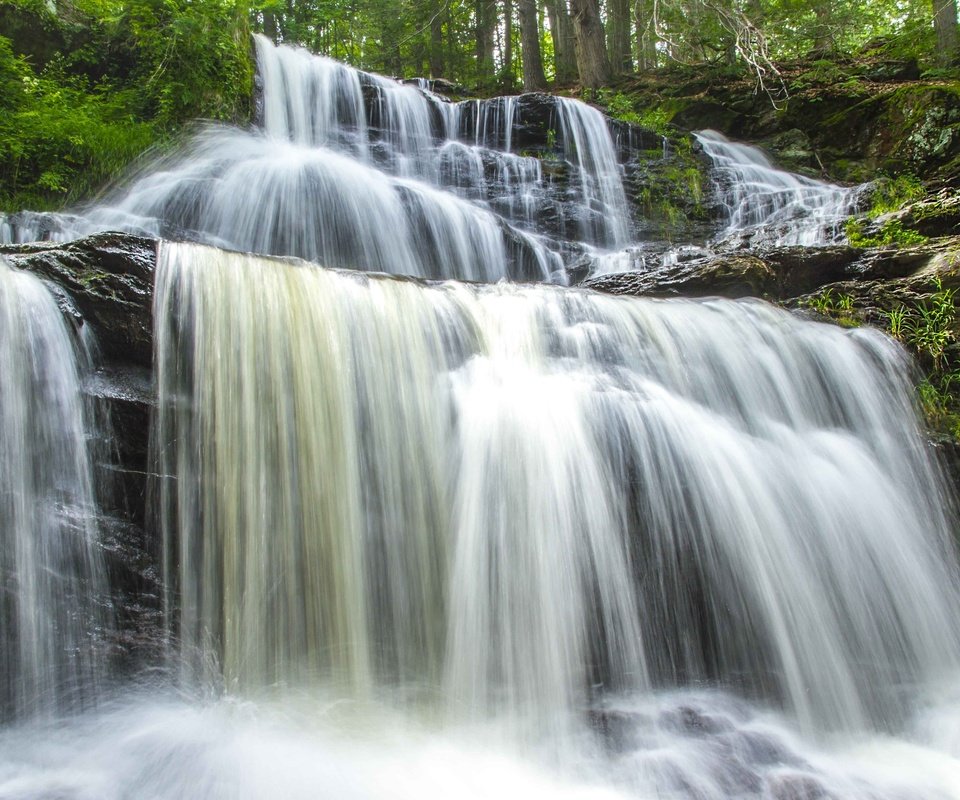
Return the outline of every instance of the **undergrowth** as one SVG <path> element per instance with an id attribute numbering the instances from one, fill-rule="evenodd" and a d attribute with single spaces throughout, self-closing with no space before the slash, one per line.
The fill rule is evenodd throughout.
<path id="1" fill-rule="evenodd" d="M 902 304 L 886 313 L 889 333 L 910 348 L 916 355 L 925 374 L 916 388 L 920 406 L 931 429 L 949 434 L 960 441 L 960 362 L 954 354 L 952 346 L 955 342 L 957 314 L 956 301 L 956 289 L 944 287 L 939 277 L 933 281 L 933 294 L 911 306 Z"/>

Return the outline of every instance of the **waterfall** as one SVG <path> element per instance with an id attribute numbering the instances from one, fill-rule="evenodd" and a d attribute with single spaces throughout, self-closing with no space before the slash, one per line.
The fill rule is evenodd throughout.
<path id="1" fill-rule="evenodd" d="M 20 717 L 73 707 L 89 698 L 90 689 L 104 676 L 103 637 L 109 615 L 105 575 L 97 540 L 97 526 L 87 416 L 80 388 L 83 355 L 76 348 L 52 296 L 37 278 L 15 270 L 0 258 L 0 362 L 5 370 L 0 396 L 0 561 L 0 717 Z"/>
<path id="2" fill-rule="evenodd" d="M 203 126 L 178 150 L 146 165 L 125 185 L 76 215 L 17 214 L 0 218 L 0 239 L 52 238 L 111 228 L 185 240 L 160 243 L 153 308 L 155 381 L 147 517 L 156 521 L 169 664 L 146 663 L 134 682 L 103 687 L 111 616 L 97 538 L 89 420 L 79 389 L 88 364 L 45 285 L 0 261 L 0 416 L 0 716 L 0 797 L 301 798 L 457 798 L 796 800 L 960 797 L 960 587 L 950 497 L 917 423 L 907 354 L 879 331 L 815 324 L 759 301 L 637 299 L 566 288 L 568 266 L 614 268 L 662 257 L 655 243 L 617 252 L 635 238 L 615 149 L 602 114 L 576 101 L 536 95 L 450 103 L 428 89 L 376 76 L 256 37 L 261 106 L 256 129 Z M 730 215 L 726 231 L 780 244 L 834 241 L 850 191 L 780 172 L 755 149 L 699 133 Z"/>
<path id="3" fill-rule="evenodd" d="M 584 242 L 603 248 L 619 248 L 630 242 L 632 222 L 612 137 L 601 112 L 575 100 L 538 94 L 452 103 L 424 89 L 364 72 L 296 48 L 275 46 L 264 37 L 256 36 L 257 65 L 262 86 L 260 128 L 251 131 L 212 125 L 194 133 L 180 150 L 142 166 L 128 183 L 61 224 L 55 238 L 69 238 L 96 231 L 115 230 L 201 242 L 244 251 L 301 257 L 331 266 L 425 277 L 493 281 L 504 278 L 566 283 L 565 263 L 580 255 Z M 550 125 L 565 160 L 545 175 L 539 160 L 517 148 L 526 117 L 538 125 Z"/>
<path id="4" fill-rule="evenodd" d="M 762 303 L 637 301 L 545 286 L 430 284 L 362 276 L 186 245 L 163 245 L 156 298 L 160 473 L 178 476 L 162 492 L 171 606 L 179 605 L 179 635 L 190 675 L 212 668 L 230 687 L 301 686 L 331 679 L 357 696 L 372 696 L 382 686 L 430 686 L 445 713 L 459 719 L 505 714 L 544 724 L 588 706 L 592 691 L 622 692 L 713 683 L 784 707 L 807 731 L 898 729 L 924 686 L 951 674 L 958 663 L 956 570 L 940 482 L 915 428 L 902 353 L 881 334 L 806 323 Z"/>
<path id="5" fill-rule="evenodd" d="M 842 223 L 856 210 L 856 190 L 827 183 L 791 173 L 775 167 L 759 148 L 731 141 L 715 131 L 706 130 L 695 135 L 713 165 L 717 193 L 726 209 L 727 227 L 720 238 L 742 233 L 755 233 L 759 241 L 779 246 L 793 245 L 814 246 L 843 241 Z"/>

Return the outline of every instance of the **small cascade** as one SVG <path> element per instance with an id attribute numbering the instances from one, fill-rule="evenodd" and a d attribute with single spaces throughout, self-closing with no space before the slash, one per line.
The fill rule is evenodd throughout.
<path id="1" fill-rule="evenodd" d="M 78 353 L 52 296 L 38 278 L 15 270 L 0 258 L 0 362 L 5 373 L 0 394 L 0 580 L 0 718 L 19 717 L 74 708 L 90 700 L 92 690 L 104 675 L 103 641 L 109 616 L 105 573 L 97 541 L 97 518 L 86 411 L 80 391 L 82 354 Z"/>
<path id="2" fill-rule="evenodd" d="M 604 117 L 594 109 L 570 98 L 558 98 L 566 159 L 577 162 L 581 194 L 586 213 L 579 231 L 583 239 L 615 249 L 625 247 L 630 241 L 630 217 L 622 180 L 622 174 Z"/>
<path id="3" fill-rule="evenodd" d="M 781 246 L 794 245 L 813 246 L 842 241 L 844 237 L 842 225 L 846 218 L 856 210 L 857 189 L 838 186 L 791 173 L 777 168 L 759 148 L 731 141 L 715 131 L 706 130 L 695 134 L 704 152 L 712 160 L 717 193 L 726 209 L 727 226 L 720 238 L 750 233 L 756 242 Z"/>
<path id="4" fill-rule="evenodd" d="M 591 695 L 712 684 L 785 709 L 805 730 L 897 730 L 920 694 L 960 666 L 956 566 L 939 478 L 915 426 L 901 352 L 879 333 L 812 324 L 760 303 L 638 301 L 548 287 L 424 285 L 167 243 L 162 248 L 156 300 L 159 414 L 155 445 L 159 474 L 177 476 L 161 488 L 171 607 L 179 606 L 179 634 L 189 675 L 221 676 L 232 690 L 333 683 L 355 698 L 404 687 L 451 720 L 509 718 L 512 730 L 558 731 L 591 702 Z"/>

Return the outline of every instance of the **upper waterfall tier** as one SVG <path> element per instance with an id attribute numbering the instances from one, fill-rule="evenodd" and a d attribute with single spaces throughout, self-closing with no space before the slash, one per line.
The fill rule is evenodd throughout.
<path id="1" fill-rule="evenodd" d="M 52 239 L 111 229 L 157 236 L 194 240 L 233 249 L 317 260 L 325 265 L 427 277 L 493 281 L 505 278 L 566 283 L 565 267 L 587 248 L 622 248 L 634 238 L 634 224 L 624 190 L 619 154 L 605 117 L 597 110 L 575 100 L 537 94 L 453 103 L 417 87 L 363 72 L 303 50 L 274 45 L 259 35 L 256 39 L 259 87 L 258 129 L 246 131 L 211 125 L 193 135 L 181 150 L 146 165 L 132 181 L 89 208 L 52 221 Z M 4 237 L 10 239 L 41 238 L 38 227 L 51 219 L 21 217 L 19 228 L 4 220 Z"/>
<path id="2" fill-rule="evenodd" d="M 783 703 L 807 727 L 859 729 L 899 725 L 915 692 L 958 666 L 956 571 L 939 479 L 917 432 L 900 350 L 879 333 L 812 324 L 761 303 L 645 301 L 544 286 L 436 284 L 371 277 L 188 245 L 164 244 L 161 250 L 155 310 L 158 382 L 157 473 L 171 476 L 159 494 L 167 539 L 168 589 L 179 599 L 179 628 L 188 665 L 221 672 L 230 687 L 249 689 L 330 679 L 367 697 L 382 686 L 441 687 L 445 714 L 483 718 L 500 711 L 546 719 L 584 705 L 589 688 L 680 687 L 704 681 Z"/>

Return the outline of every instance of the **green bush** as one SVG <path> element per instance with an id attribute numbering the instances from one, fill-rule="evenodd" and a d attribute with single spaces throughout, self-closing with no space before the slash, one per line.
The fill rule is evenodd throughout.
<path id="1" fill-rule="evenodd" d="M 122 4 L 113 0 L 76 0 L 59 3 L 60 15 L 52 15 L 43 0 L 0 0 L 0 18 L 17 21 L 10 38 L 0 35 L 0 210 L 56 208 L 92 193 L 125 168 L 144 150 L 167 140 L 182 123 L 195 117 L 242 122 L 249 118 L 253 71 L 247 6 L 229 0 L 136 0 Z"/>

